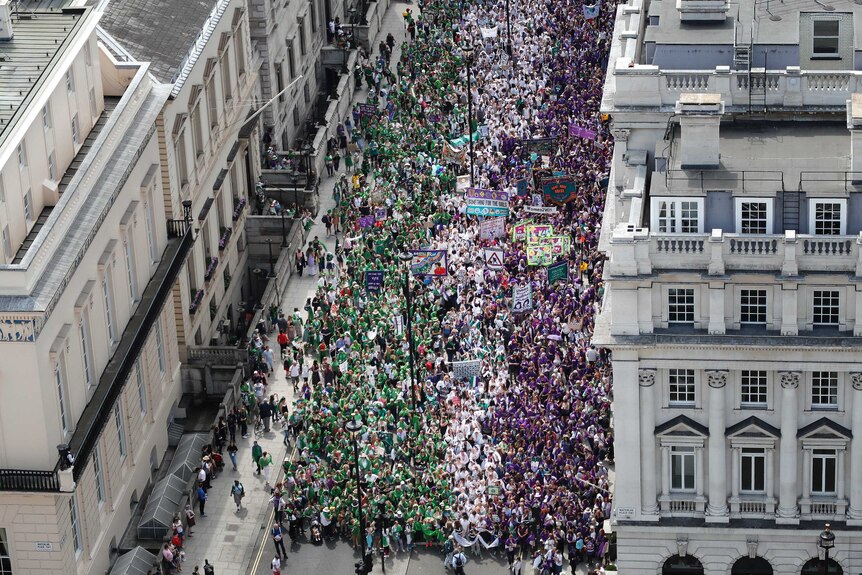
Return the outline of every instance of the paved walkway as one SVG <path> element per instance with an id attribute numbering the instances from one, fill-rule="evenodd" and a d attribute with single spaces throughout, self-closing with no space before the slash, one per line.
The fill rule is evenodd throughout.
<path id="1" fill-rule="evenodd" d="M 238 469 L 234 471 L 225 451 L 226 466 L 223 473 L 213 480 L 206 507 L 207 517 L 198 517 L 193 537 L 185 542 L 186 562 L 183 567 L 184 572 L 191 573 L 196 565 L 201 567 L 201 573 L 206 558 L 219 574 L 270 573 L 269 565 L 273 552 L 268 530 L 271 518 L 270 493 L 262 475 L 256 475 L 256 465 L 252 462 L 251 449 L 255 440 L 273 456 L 274 468 L 269 483 L 274 484 L 280 480 L 281 463 L 287 454 L 280 423 L 274 423 L 270 432 L 256 438 L 252 432 L 247 440 L 237 436 L 238 454 Z M 320 188 L 320 210 L 308 237 L 309 242 L 317 236 L 332 254 L 335 250 L 335 236 L 328 237 L 320 217 L 335 206 L 332 192 L 336 182 L 345 169 L 342 161 L 341 170 L 332 177 L 323 176 Z M 384 22 L 373 45 L 375 46 L 391 32 L 396 39 L 391 62 L 393 71 L 401 53 L 400 45 L 405 35 L 401 14 L 408 5 L 417 14 L 418 8 L 410 2 L 393 2 L 388 9 Z M 282 301 L 282 308 L 289 317 L 296 307 L 306 316 L 303 310 L 306 300 L 315 293 L 319 276 L 312 277 L 292 275 Z M 269 377 L 268 393 L 276 393 L 280 397 L 287 397 L 292 407 L 294 398 L 292 388 L 287 382 L 282 365 L 277 365 L 274 374 Z M 246 491 L 242 510 L 237 512 L 230 492 L 234 479 L 239 479 Z M 402 575 L 406 572 L 408 558 L 393 559 L 387 562 L 389 575 Z M 282 573 L 303 571 L 292 565 L 296 546 L 292 546 L 287 566 L 282 568 Z M 355 93 L 354 101 L 366 101 L 367 85 Z M 375 565 L 375 573 L 380 571 L 379 560 Z M 309 543 L 302 546 L 313 548 Z M 274 343 L 275 335 L 270 339 Z"/>

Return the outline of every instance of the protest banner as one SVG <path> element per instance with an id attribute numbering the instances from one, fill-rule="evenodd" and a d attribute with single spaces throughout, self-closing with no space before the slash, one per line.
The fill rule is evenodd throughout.
<path id="1" fill-rule="evenodd" d="M 368 104 L 362 103 L 358 104 L 361 117 L 373 117 L 378 115 L 379 109 L 374 104 Z"/>
<path id="2" fill-rule="evenodd" d="M 502 237 L 505 235 L 505 217 L 495 217 L 483 220 L 480 224 L 480 238 L 484 240 L 490 240 Z"/>
<path id="3" fill-rule="evenodd" d="M 525 206 L 523 210 L 527 213 L 542 215 L 554 215 L 558 213 L 558 208 L 551 206 Z"/>
<path id="4" fill-rule="evenodd" d="M 589 140 L 595 140 L 597 136 L 596 132 L 580 126 L 573 123 L 569 125 L 569 135 L 571 136 Z"/>
<path id="5" fill-rule="evenodd" d="M 516 190 L 517 196 L 522 197 L 526 197 L 528 194 L 528 183 L 526 179 L 523 178 L 516 181 Z"/>
<path id="6" fill-rule="evenodd" d="M 357 220 L 360 228 L 367 228 L 373 226 L 375 222 L 375 216 L 371 215 L 366 216 L 360 216 Z"/>
<path id="7" fill-rule="evenodd" d="M 485 248 L 483 251 L 486 265 L 489 269 L 496 270 L 503 269 L 504 263 L 504 250 L 501 248 Z"/>
<path id="8" fill-rule="evenodd" d="M 526 231 L 526 239 L 528 244 L 537 244 L 541 238 L 553 236 L 554 234 L 554 229 L 553 225 L 545 224 L 532 224 L 527 226 Z"/>
<path id="9" fill-rule="evenodd" d="M 453 377 L 457 380 L 467 380 L 481 375 L 481 359 L 472 359 L 474 360 L 456 361 L 451 362 L 452 372 Z"/>
<path id="10" fill-rule="evenodd" d="M 532 292 L 530 283 L 514 286 L 513 285 L 512 300 L 512 312 L 517 313 L 530 311 L 533 309 L 532 300 Z"/>
<path id="11" fill-rule="evenodd" d="M 378 207 L 380 208 L 375 208 L 374 212 L 374 216 L 376 221 L 382 221 L 386 220 L 387 216 L 387 207 Z"/>
<path id="12" fill-rule="evenodd" d="M 525 220 L 513 226 L 512 231 L 512 235 L 513 241 L 524 241 L 527 237 L 527 227 L 533 223 L 529 220 Z"/>
<path id="13" fill-rule="evenodd" d="M 520 144 L 525 151 L 530 152 L 534 152 L 538 154 L 547 155 L 553 154 L 557 150 L 558 146 L 557 137 L 546 137 L 544 138 L 537 138 L 521 139 Z"/>
<path id="14" fill-rule="evenodd" d="M 573 200 L 577 198 L 577 186 L 573 176 L 562 176 L 544 180 L 542 184 L 542 191 L 544 199 L 554 204 L 561 205 Z"/>
<path id="15" fill-rule="evenodd" d="M 544 266 L 550 264 L 553 260 L 553 246 L 549 244 L 528 244 L 526 248 L 527 261 L 528 265 Z"/>
<path id="16" fill-rule="evenodd" d="M 565 260 L 551 265 L 547 267 L 547 277 L 548 285 L 552 285 L 559 281 L 568 281 L 568 275 L 569 265 L 567 260 Z"/>
<path id="17" fill-rule="evenodd" d="M 476 188 L 466 188 L 466 196 L 467 206 L 466 213 L 469 215 L 492 216 L 509 216 L 509 200 L 508 193 L 504 191 L 489 190 Z"/>
<path id="18" fill-rule="evenodd" d="M 376 270 L 372 271 L 366 271 L 365 276 L 366 290 L 370 293 L 376 293 L 382 290 L 384 279 L 384 271 L 380 270 Z"/>
<path id="19" fill-rule="evenodd" d="M 447 250 L 411 250 L 413 257 L 410 265 L 411 273 L 417 276 L 444 276 L 448 274 L 447 267 Z"/>

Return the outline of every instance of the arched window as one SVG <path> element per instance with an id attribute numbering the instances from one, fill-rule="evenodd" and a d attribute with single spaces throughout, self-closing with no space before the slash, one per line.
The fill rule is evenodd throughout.
<path id="1" fill-rule="evenodd" d="M 696 557 L 689 555 L 682 556 L 678 555 L 674 555 L 667 559 L 663 565 L 662 570 L 662 575 L 704 575 L 704 570 L 702 564 Z"/>
<path id="2" fill-rule="evenodd" d="M 734 564 L 731 571 L 731 575 L 773 575 L 773 569 L 768 561 L 761 557 L 750 558 L 746 556 L 738 559 Z"/>
<path id="3" fill-rule="evenodd" d="M 801 575 L 824 575 L 823 560 L 818 558 L 812 558 L 804 564 L 801 571 Z M 829 559 L 826 575 L 843 575 L 843 570 L 838 562 L 832 559 Z"/>

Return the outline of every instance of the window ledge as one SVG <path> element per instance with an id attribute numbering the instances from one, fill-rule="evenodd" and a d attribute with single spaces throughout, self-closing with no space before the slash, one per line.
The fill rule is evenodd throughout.
<path id="1" fill-rule="evenodd" d="M 812 55 L 810 59 L 813 60 L 839 60 L 839 61 L 843 59 L 840 55 Z"/>

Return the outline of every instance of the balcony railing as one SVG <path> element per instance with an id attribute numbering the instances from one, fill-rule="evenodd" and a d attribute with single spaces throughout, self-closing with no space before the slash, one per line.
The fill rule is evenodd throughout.
<path id="1" fill-rule="evenodd" d="M 754 69 L 750 72 L 731 70 L 729 66 L 719 66 L 712 70 L 662 70 L 658 66 L 633 64 L 627 56 L 617 60 L 614 75 L 616 90 L 613 96 L 614 107 L 647 106 L 671 106 L 676 104 L 681 93 L 692 92 L 720 93 L 726 106 L 734 106 L 747 109 L 750 102 L 750 92 L 756 92 L 765 98 L 766 108 L 802 108 L 808 106 L 844 110 L 848 99 L 862 87 L 862 71 L 803 71 L 798 67 L 792 66 L 782 70 Z"/>
<path id="2" fill-rule="evenodd" d="M 153 275 L 142 294 L 141 301 L 128 323 L 112 357 L 102 374 L 93 396 L 81 415 L 77 428 L 72 437 L 69 446 L 75 458 L 73 477 L 76 482 L 88 463 L 93 449 L 99 436 L 111 417 L 113 406 L 119 397 L 140 354 L 153 326 L 160 316 L 179 273 L 193 244 L 190 226 L 185 221 L 171 220 L 168 225 L 169 242 Z"/>
<path id="3" fill-rule="evenodd" d="M 619 226 L 612 236 L 611 274 L 620 275 L 652 274 L 655 270 L 700 270 L 716 276 L 732 271 L 757 271 L 792 276 L 805 272 L 839 272 L 862 276 L 862 232 L 857 236 L 822 236 L 798 235 L 791 230 L 782 235 L 755 235 L 727 234 L 720 230 L 713 230 L 711 234 L 651 234 L 648 229 Z"/>
<path id="4" fill-rule="evenodd" d="M 7 491 L 48 492 L 56 492 L 60 490 L 60 486 L 56 468 L 52 471 L 0 469 L 0 490 Z"/>

